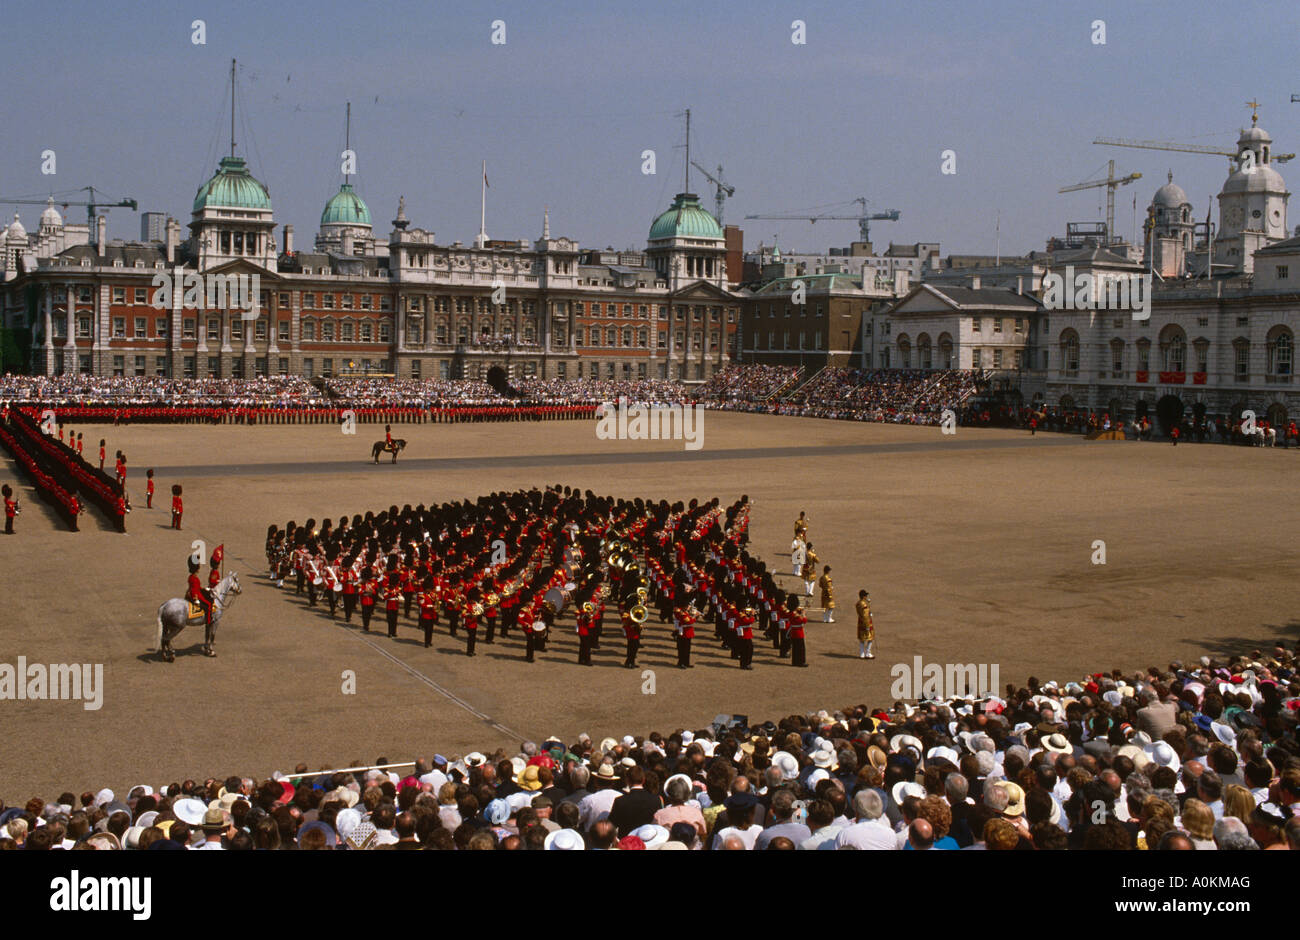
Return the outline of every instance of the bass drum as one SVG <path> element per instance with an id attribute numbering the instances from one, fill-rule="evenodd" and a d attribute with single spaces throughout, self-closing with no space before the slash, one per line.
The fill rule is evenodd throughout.
<path id="1" fill-rule="evenodd" d="M 555 587 L 547 591 L 543 598 L 543 603 L 553 616 L 557 616 L 566 610 L 571 600 L 571 589 Z"/>

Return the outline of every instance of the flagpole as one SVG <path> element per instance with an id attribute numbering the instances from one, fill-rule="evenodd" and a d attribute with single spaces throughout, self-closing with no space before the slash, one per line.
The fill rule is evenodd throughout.
<path id="1" fill-rule="evenodd" d="M 485 215 L 486 193 L 486 165 L 484 159 L 482 164 L 481 185 L 481 220 L 479 238 L 479 248 L 484 247 L 486 239 L 485 228 Z"/>

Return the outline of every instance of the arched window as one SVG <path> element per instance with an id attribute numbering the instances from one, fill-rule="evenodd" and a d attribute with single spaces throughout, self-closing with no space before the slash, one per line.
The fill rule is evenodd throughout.
<path id="1" fill-rule="evenodd" d="M 1284 327 L 1279 326 L 1274 328 L 1269 334 L 1267 342 L 1267 367 L 1269 375 L 1278 376 L 1288 376 L 1292 374 L 1294 343 L 1293 338 L 1289 331 Z"/>
<path id="2" fill-rule="evenodd" d="M 1159 339 L 1161 355 L 1161 367 L 1164 372 L 1184 372 L 1186 364 L 1186 338 L 1181 328 L 1171 323 L 1161 333 Z"/>
<path id="3" fill-rule="evenodd" d="M 932 367 L 932 350 L 930 337 L 925 332 L 918 336 L 917 344 L 918 360 L 918 368 L 929 371 Z"/>
<path id="4" fill-rule="evenodd" d="M 905 333 L 897 338 L 897 346 L 899 353 L 899 367 L 906 369 L 911 368 L 911 346 L 910 339 Z"/>
<path id="5" fill-rule="evenodd" d="M 1071 374 L 1077 373 L 1079 369 L 1079 339 L 1077 333 L 1070 328 L 1062 332 L 1060 342 L 1062 371 Z"/>
<path id="6" fill-rule="evenodd" d="M 949 369 L 953 368 L 953 344 L 950 334 L 944 333 L 939 338 L 939 367 L 942 369 Z"/>

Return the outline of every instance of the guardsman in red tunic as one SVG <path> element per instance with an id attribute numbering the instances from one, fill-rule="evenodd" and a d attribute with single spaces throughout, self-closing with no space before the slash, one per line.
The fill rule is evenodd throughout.
<path id="1" fill-rule="evenodd" d="M 154 472 L 152 468 L 146 471 L 147 482 L 146 485 L 146 498 L 147 496 L 146 508 L 151 510 L 153 496 L 155 491 Z"/>
<path id="2" fill-rule="evenodd" d="M 191 557 L 188 561 L 189 574 L 187 584 L 186 600 L 201 606 L 205 617 L 205 627 L 210 627 L 212 618 L 212 597 L 210 592 L 204 588 L 198 574 L 201 565 Z"/>
<path id="3" fill-rule="evenodd" d="M 433 574 L 426 574 L 423 583 L 423 588 L 418 597 L 420 624 L 423 630 L 425 648 L 431 647 L 434 627 L 436 618 L 438 599 Z"/>
<path id="4" fill-rule="evenodd" d="M 626 658 L 623 666 L 630 669 L 636 667 L 636 658 L 639 647 L 641 630 L 641 623 L 634 619 L 631 611 L 623 611 L 621 615 L 622 626 L 626 642 Z"/>
<path id="5" fill-rule="evenodd" d="M 384 589 L 384 594 L 388 627 L 388 637 L 397 638 L 397 622 L 402 596 L 400 574 L 395 565 L 389 567 L 389 569 L 385 576 Z"/>
<path id="6" fill-rule="evenodd" d="M 790 607 L 789 622 L 789 633 L 792 653 L 791 658 L 791 665 L 797 667 L 807 667 L 804 629 L 807 619 L 801 604 L 801 600 L 796 594 L 791 594 L 787 600 Z"/>
<path id="7" fill-rule="evenodd" d="M 478 624 L 484 613 L 484 608 L 479 596 L 478 588 L 474 588 L 468 592 L 466 602 L 462 612 L 463 624 L 467 632 L 467 655 L 472 657 L 476 655 L 475 650 Z"/>
<path id="8" fill-rule="evenodd" d="M 3 496 L 5 519 L 5 534 L 14 534 L 14 521 L 15 517 L 18 512 L 16 499 L 14 499 L 12 487 L 7 483 L 0 487 L 0 492 Z"/>
<path id="9" fill-rule="evenodd" d="M 750 606 L 738 612 L 735 622 L 736 626 L 736 635 L 741 669 L 752 670 L 752 663 L 754 647 L 753 638 L 753 626 L 757 618 L 757 613 L 754 607 Z"/>
<path id="10" fill-rule="evenodd" d="M 103 470 L 106 457 L 106 439 L 101 439 L 99 443 L 99 470 Z"/>
<path id="11" fill-rule="evenodd" d="M 363 628 L 364 632 L 369 632 L 369 626 L 379 590 L 379 582 L 374 576 L 373 568 L 366 566 L 362 571 L 359 591 Z"/>
<path id="12" fill-rule="evenodd" d="M 586 600 L 575 613 L 576 630 L 579 637 L 578 665 L 591 666 L 591 653 L 594 640 L 594 632 L 596 613 L 595 604 L 590 600 Z"/>
<path id="13" fill-rule="evenodd" d="M 349 558 L 344 560 L 341 576 L 342 587 L 341 589 L 345 623 L 350 623 L 357 604 L 358 594 L 358 585 L 359 577 L 356 570 L 352 565 L 353 559 Z"/>
<path id="14" fill-rule="evenodd" d="M 80 458 L 83 454 L 83 450 L 84 444 L 82 432 L 78 432 L 76 438 L 76 452 Z"/>
<path id="15" fill-rule="evenodd" d="M 183 512 L 182 491 L 181 484 L 174 484 L 171 489 L 173 496 L 171 514 L 171 527 L 180 531 Z"/>
<path id="16" fill-rule="evenodd" d="M 690 662 L 691 641 L 694 637 L 694 626 L 699 614 L 683 591 L 682 603 L 674 608 L 674 624 L 678 656 L 677 666 L 682 669 L 693 668 Z"/>

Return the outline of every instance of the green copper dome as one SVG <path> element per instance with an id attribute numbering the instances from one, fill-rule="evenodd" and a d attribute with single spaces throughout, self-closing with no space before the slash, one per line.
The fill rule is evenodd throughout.
<path id="1" fill-rule="evenodd" d="M 193 206 L 193 212 L 198 213 L 206 207 L 227 207 L 271 211 L 271 203 L 267 187 L 252 176 L 242 158 L 229 156 L 223 158 L 215 175 L 198 189 Z"/>
<path id="2" fill-rule="evenodd" d="M 724 235 L 719 225 L 711 214 L 701 207 L 698 196 L 690 193 L 679 193 L 675 198 L 671 207 L 655 219 L 649 233 L 648 240 L 666 239 L 675 237 L 723 239 Z"/>
<path id="3" fill-rule="evenodd" d="M 321 217 L 321 224 L 331 224 L 371 225 L 371 217 L 365 202 L 355 193 L 351 184 L 344 183 L 337 194 L 332 197 L 326 205 Z"/>

